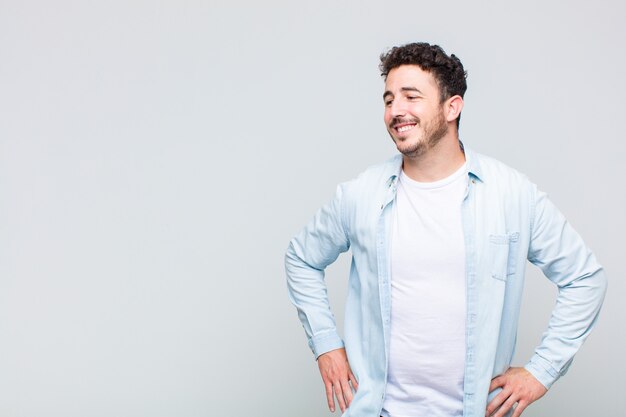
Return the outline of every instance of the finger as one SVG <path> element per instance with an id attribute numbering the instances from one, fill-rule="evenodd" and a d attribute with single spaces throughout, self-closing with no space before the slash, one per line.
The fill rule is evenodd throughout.
<path id="1" fill-rule="evenodd" d="M 499 376 L 492 380 L 488 391 L 491 392 L 497 388 L 500 387 L 504 386 L 504 378 L 503 378 Z"/>
<path id="2" fill-rule="evenodd" d="M 523 402 L 524 401 L 519 401 L 517 404 L 511 417 L 519 417 L 522 413 L 529 403 Z"/>
<path id="3" fill-rule="evenodd" d="M 335 391 L 335 396 L 339 405 L 340 409 L 342 413 L 345 411 L 346 407 L 345 401 L 340 382 L 338 380 L 333 383 L 334 393 Z"/>
<path id="4" fill-rule="evenodd" d="M 350 370 L 349 374 L 350 382 L 355 392 L 356 391 L 358 390 L 358 382 L 353 373 Z"/>
<path id="5" fill-rule="evenodd" d="M 353 397 L 352 390 L 350 386 L 348 381 L 343 381 L 342 384 L 343 395 L 345 400 L 346 406 L 348 407 L 352 401 Z"/>
<path id="6" fill-rule="evenodd" d="M 325 382 L 325 388 L 327 399 L 328 406 L 330 411 L 333 412 L 335 411 L 335 404 L 333 394 L 332 384 L 329 382 Z"/>
<path id="7" fill-rule="evenodd" d="M 503 390 L 491 400 L 492 401 L 488 404 L 486 412 L 486 416 L 490 416 L 497 410 L 498 410 L 505 401 L 510 395 L 510 393 Z"/>
<path id="8" fill-rule="evenodd" d="M 512 395 L 508 397 L 508 398 L 502 405 L 494 415 L 494 417 L 504 417 L 514 405 L 515 404 L 517 400 Z"/>

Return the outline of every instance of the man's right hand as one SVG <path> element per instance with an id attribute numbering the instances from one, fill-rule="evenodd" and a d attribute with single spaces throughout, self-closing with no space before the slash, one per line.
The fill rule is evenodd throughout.
<path id="1" fill-rule="evenodd" d="M 331 412 L 335 412 L 335 405 L 334 396 L 336 398 L 342 414 L 352 401 L 354 392 L 358 389 L 358 383 L 350 368 L 344 347 L 324 353 L 319 356 L 317 361 L 320 372 L 325 385 L 328 405 Z"/>

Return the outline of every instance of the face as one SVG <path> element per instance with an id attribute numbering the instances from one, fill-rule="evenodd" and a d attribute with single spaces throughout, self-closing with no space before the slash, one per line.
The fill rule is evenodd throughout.
<path id="1" fill-rule="evenodd" d="M 422 155 L 435 146 L 448 132 L 448 124 L 440 100 L 439 88 L 433 76 L 416 65 L 403 65 L 390 70 L 385 83 L 385 92 L 383 97 L 385 105 L 384 119 L 388 132 L 400 152 L 406 156 L 413 157 Z"/>

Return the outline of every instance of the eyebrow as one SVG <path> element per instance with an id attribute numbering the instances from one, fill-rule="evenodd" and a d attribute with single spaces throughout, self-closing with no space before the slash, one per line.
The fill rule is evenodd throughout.
<path id="1" fill-rule="evenodd" d="M 424 95 L 420 90 L 414 87 L 403 87 L 402 86 L 401 91 L 405 92 L 407 91 L 416 92 L 421 95 Z M 387 90 L 388 91 L 385 91 L 383 95 L 383 99 L 384 99 L 389 95 L 393 95 L 391 91 Z"/>

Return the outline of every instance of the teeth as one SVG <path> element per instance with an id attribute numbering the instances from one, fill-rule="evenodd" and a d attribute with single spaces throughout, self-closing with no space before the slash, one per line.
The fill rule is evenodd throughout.
<path id="1" fill-rule="evenodd" d="M 415 126 L 413 125 L 407 125 L 397 128 L 398 132 L 402 133 L 403 132 L 407 131 L 413 128 Z"/>

